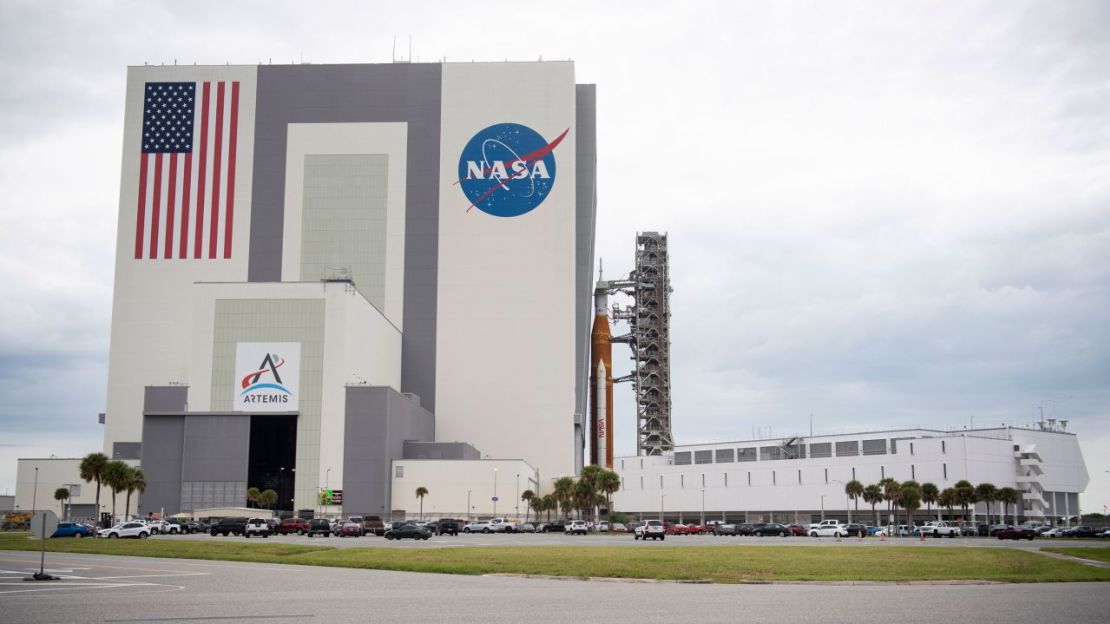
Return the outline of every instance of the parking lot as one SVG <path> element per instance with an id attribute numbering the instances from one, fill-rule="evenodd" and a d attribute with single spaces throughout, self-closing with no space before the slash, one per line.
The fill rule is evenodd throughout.
<path id="1" fill-rule="evenodd" d="M 981 537 L 951 538 L 926 538 L 923 542 L 917 538 L 845 538 L 839 541 L 833 538 L 690 535 L 669 536 L 663 541 L 635 541 L 630 533 L 596 533 L 583 536 L 575 536 L 556 533 L 522 534 L 480 534 L 436 535 L 425 541 L 411 540 L 388 540 L 377 536 L 354 537 L 310 537 L 295 535 L 275 535 L 268 538 L 216 537 L 206 534 L 154 536 L 154 540 L 183 540 L 273 542 L 303 545 L 326 545 L 331 547 L 426 548 L 504 546 L 620 546 L 646 548 L 661 548 L 703 546 L 727 547 L 746 546 L 816 546 L 839 547 L 879 547 L 889 545 L 924 547 L 999 547 L 1033 549 L 1045 546 L 1098 547 L 1110 546 L 1108 540 L 1071 540 L 1042 538 L 1016 541 Z"/>

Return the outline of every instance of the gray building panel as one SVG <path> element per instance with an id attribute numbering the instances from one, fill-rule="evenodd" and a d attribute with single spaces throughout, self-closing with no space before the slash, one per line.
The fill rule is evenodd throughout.
<path id="1" fill-rule="evenodd" d="M 576 380 L 575 387 L 576 409 L 575 436 L 576 469 L 580 470 L 584 463 L 585 426 L 585 416 L 587 409 L 590 349 L 593 303 L 592 299 L 597 195 L 596 182 L 597 165 L 596 146 L 596 84 L 576 85 L 576 303 Z"/>
<path id="2" fill-rule="evenodd" d="M 147 386 L 144 390 L 144 413 L 171 413 L 184 412 L 187 406 L 188 396 L 188 386 Z"/>
<path id="3" fill-rule="evenodd" d="M 434 441 L 434 416 L 410 398 L 387 387 L 356 386 L 346 388 L 344 456 L 344 510 L 350 513 L 387 516 L 390 511 L 391 461 L 404 458 L 405 441 Z"/>
<path id="4" fill-rule="evenodd" d="M 141 464 L 147 484 L 146 490 L 139 494 L 139 510 L 144 516 L 147 511 L 164 509 L 169 513 L 177 513 L 180 509 L 180 497 L 185 424 L 185 416 L 161 416 L 145 415 L 143 423 L 143 446 L 145 450 Z"/>
<path id="5" fill-rule="evenodd" d="M 288 123 L 329 123 L 406 122 L 408 129 L 405 208 L 404 331 L 402 339 L 402 390 L 420 395 L 430 411 L 435 407 L 436 321 L 437 292 L 440 131 L 442 72 L 440 64 L 328 65 L 260 66 L 258 77 L 248 279 L 253 282 L 281 281 L 287 130 Z"/>
<path id="6" fill-rule="evenodd" d="M 185 420 L 182 481 L 241 482 L 247 481 L 247 473 L 250 437 L 250 414 L 240 414 L 188 416 Z M 241 506 L 246 503 L 244 490 Z"/>
<path id="7" fill-rule="evenodd" d="M 426 442 L 406 440 L 403 446 L 403 459 L 456 460 L 478 460 L 482 458 L 480 452 L 470 444 L 463 442 Z"/>

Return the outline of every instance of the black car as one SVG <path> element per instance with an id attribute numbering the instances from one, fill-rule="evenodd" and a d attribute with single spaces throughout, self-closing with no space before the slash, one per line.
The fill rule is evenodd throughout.
<path id="1" fill-rule="evenodd" d="M 850 537 L 860 537 L 861 535 L 865 538 L 868 534 L 868 529 L 866 525 L 858 523 L 851 523 L 844 526 L 843 530 L 845 534 Z"/>
<path id="2" fill-rule="evenodd" d="M 754 534 L 754 524 L 748 523 L 744 523 L 736 525 L 736 534 L 743 536 L 750 536 Z"/>
<path id="3" fill-rule="evenodd" d="M 542 532 L 546 533 L 550 532 L 565 533 L 566 522 L 561 520 L 557 520 L 543 525 Z"/>
<path id="4" fill-rule="evenodd" d="M 330 537 L 332 534 L 332 527 L 331 522 L 327 519 L 317 518 L 309 521 L 309 526 L 306 532 L 308 537 L 312 537 L 315 535 L 321 535 L 325 537 Z"/>
<path id="5" fill-rule="evenodd" d="M 1065 536 L 1070 537 L 1096 537 L 1099 531 L 1095 531 L 1092 527 L 1086 526 L 1077 526 L 1070 529 L 1065 532 Z"/>
<path id="6" fill-rule="evenodd" d="M 233 517 L 229 518 L 223 518 L 216 523 L 211 525 L 210 532 L 212 536 L 244 535 L 246 530 L 247 518 L 243 517 Z"/>
<path id="7" fill-rule="evenodd" d="M 449 518 L 442 518 L 434 526 L 435 533 L 438 535 L 443 535 L 447 534 L 457 536 L 459 532 L 460 528 L 459 522 L 455 519 Z"/>
<path id="8" fill-rule="evenodd" d="M 431 531 L 424 527 L 408 523 L 404 523 L 385 532 L 384 537 L 387 539 L 401 539 L 410 538 L 418 540 L 428 540 L 432 535 Z"/>
<path id="9" fill-rule="evenodd" d="M 766 535 L 769 536 L 776 536 L 785 537 L 790 535 L 790 530 L 784 525 L 776 523 L 758 523 L 751 526 L 751 532 L 747 534 L 761 537 Z"/>

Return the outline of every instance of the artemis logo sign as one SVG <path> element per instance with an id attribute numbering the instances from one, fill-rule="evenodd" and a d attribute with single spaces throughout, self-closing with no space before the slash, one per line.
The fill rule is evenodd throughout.
<path id="1" fill-rule="evenodd" d="M 516 217 L 527 213 L 539 206 L 548 196 L 554 185 L 557 171 L 554 151 L 567 135 L 569 128 L 549 142 L 535 130 L 517 123 L 500 123 L 483 129 L 472 137 L 460 154 L 457 183 L 470 203 L 468 210 L 475 207 L 489 215 L 501 217 Z"/>
<path id="2" fill-rule="evenodd" d="M 257 412 L 279 412 L 296 411 L 298 407 L 300 348 L 300 343 L 238 343 L 236 351 L 234 411 Z"/>

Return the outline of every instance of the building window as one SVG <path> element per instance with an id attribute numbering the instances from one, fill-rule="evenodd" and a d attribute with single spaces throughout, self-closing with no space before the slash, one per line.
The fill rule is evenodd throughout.
<path id="1" fill-rule="evenodd" d="M 836 449 L 836 456 L 840 457 L 849 456 L 859 456 L 859 443 L 856 441 L 842 441 L 840 442 L 836 442 L 835 451 Z"/>
<path id="2" fill-rule="evenodd" d="M 751 472 L 748 472 L 747 475 L 748 485 L 751 486 Z"/>
<path id="3" fill-rule="evenodd" d="M 660 489 L 664 489 L 664 482 L 663 475 L 660 475 Z"/>
<path id="4" fill-rule="evenodd" d="M 798 483 L 799 485 L 802 484 L 802 472 L 799 468 L 797 471 Z"/>
<path id="5" fill-rule="evenodd" d="M 886 478 L 885 471 L 885 466 L 880 466 L 881 474 L 881 479 L 885 479 Z"/>
<path id="6" fill-rule="evenodd" d="M 777 478 L 776 471 L 772 470 L 772 483 L 773 485 L 777 485 Z"/>
<path id="7" fill-rule="evenodd" d="M 830 483 L 829 482 L 828 475 L 828 468 L 824 469 L 824 479 L 826 484 Z"/>
<path id="8" fill-rule="evenodd" d="M 942 440 L 941 443 L 941 447 L 942 453 L 946 453 L 946 441 Z"/>
<path id="9" fill-rule="evenodd" d="M 715 451 L 716 455 L 715 459 L 716 463 L 733 463 L 735 460 L 735 449 L 730 448 L 728 449 L 719 449 Z"/>
<path id="10" fill-rule="evenodd" d="M 909 443 L 910 450 L 910 454 L 911 456 L 914 455 L 914 443 L 912 442 Z"/>
<path id="11" fill-rule="evenodd" d="M 624 470 L 625 468 L 625 460 L 622 459 L 621 462 L 621 469 Z"/>
<path id="12" fill-rule="evenodd" d="M 915 466 L 913 465 L 911 465 L 911 480 L 916 480 L 915 470 Z"/>
<path id="13" fill-rule="evenodd" d="M 623 476 L 621 479 L 621 487 L 620 485 L 621 490 L 625 490 L 625 479 Z"/>
<path id="14" fill-rule="evenodd" d="M 684 475 L 680 475 L 680 488 L 684 488 Z"/>
<path id="15" fill-rule="evenodd" d="M 404 472 L 403 468 L 405 467 L 401 465 L 397 465 L 399 466 L 395 466 L 395 478 L 403 478 Z"/>
<path id="16" fill-rule="evenodd" d="M 887 454 L 887 441 L 883 439 L 862 440 L 862 455 L 880 455 Z"/>
<path id="17" fill-rule="evenodd" d="M 784 459 L 781 447 L 775 446 L 766 446 L 759 449 L 761 461 L 776 460 Z"/>
<path id="18" fill-rule="evenodd" d="M 642 470 L 644 466 L 643 465 L 643 459 L 640 459 L 639 461 L 640 465 L 640 469 Z"/>
<path id="19" fill-rule="evenodd" d="M 713 450 L 700 450 L 694 452 L 694 460 L 695 464 L 709 464 L 713 463 Z"/>
<path id="20" fill-rule="evenodd" d="M 704 473 L 702 473 L 702 487 L 704 488 L 706 485 L 706 477 Z"/>
<path id="21" fill-rule="evenodd" d="M 854 467 L 851 468 L 852 472 L 852 480 L 856 480 L 856 468 Z"/>
<path id="22" fill-rule="evenodd" d="M 644 488 L 644 478 L 641 474 L 640 479 L 640 489 L 643 490 Z"/>
<path id="23" fill-rule="evenodd" d="M 811 458 L 826 458 L 832 456 L 832 443 L 816 443 L 809 445 L 809 453 Z"/>
<path id="24" fill-rule="evenodd" d="M 946 481 L 948 479 L 947 470 L 947 464 L 943 462 L 942 466 L 943 472 L 943 477 Z"/>
<path id="25" fill-rule="evenodd" d="M 691 452 L 687 451 L 683 452 L 676 452 L 674 455 L 674 465 L 687 465 L 691 464 Z"/>
<path id="26" fill-rule="evenodd" d="M 728 474 L 726 471 L 724 474 L 724 486 L 727 487 L 728 487 Z"/>

